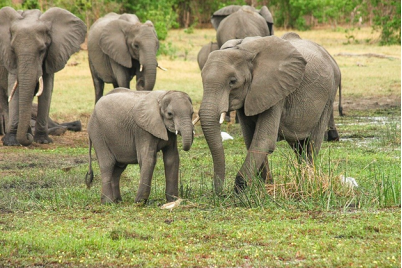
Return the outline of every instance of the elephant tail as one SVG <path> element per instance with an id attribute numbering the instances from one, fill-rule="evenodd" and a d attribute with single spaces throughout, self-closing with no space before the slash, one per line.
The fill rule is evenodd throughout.
<path id="1" fill-rule="evenodd" d="M 92 142 L 90 138 L 89 141 L 89 169 L 87 173 L 86 174 L 85 178 L 85 182 L 87 186 L 88 189 L 90 189 L 93 181 L 94 175 L 93 176 L 92 161 L 91 152 L 92 146 Z"/>
<path id="2" fill-rule="evenodd" d="M 338 108 L 339 114 L 340 116 L 344 116 L 345 114 L 343 113 L 342 100 L 342 96 L 341 98 L 342 93 L 342 89 L 341 80 L 340 78 L 339 89 L 339 99 Z"/>

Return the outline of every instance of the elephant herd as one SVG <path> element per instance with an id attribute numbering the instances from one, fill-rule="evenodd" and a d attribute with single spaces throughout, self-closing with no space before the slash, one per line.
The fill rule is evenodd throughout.
<path id="1" fill-rule="evenodd" d="M 152 21 L 141 23 L 135 15 L 110 13 L 96 21 L 88 31 L 88 51 L 89 65 L 95 90 L 95 106 L 87 127 L 89 138 L 89 154 L 91 159 L 91 147 L 95 149 L 102 179 L 101 203 L 121 202 L 120 185 L 120 176 L 128 164 L 140 164 L 140 183 L 135 202 L 146 201 L 150 194 L 150 187 L 158 151 L 162 151 L 165 170 L 167 202 L 178 198 L 179 155 L 177 145 L 177 134 L 182 136 L 183 150 L 190 150 L 194 136 L 194 124 L 199 120 L 213 160 L 215 192 L 222 193 L 225 176 L 225 159 L 220 129 L 220 125 L 229 111 L 236 111 L 247 150 L 247 156 L 235 178 L 235 191 L 239 192 L 256 176 L 272 179 L 268 163 L 268 154 L 274 152 L 277 140 L 286 140 L 293 149 L 299 159 L 311 164 L 318 153 L 325 135 L 329 141 L 338 139 L 333 114 L 333 104 L 337 91 L 341 92 L 341 72 L 335 60 L 323 47 L 311 41 L 301 39 L 296 33 L 289 32 L 280 37 L 274 36 L 272 15 L 265 6 L 258 10 L 249 6 L 229 6 L 216 11 L 210 20 L 216 31 L 217 43 L 206 44 L 199 52 L 198 59 L 204 91 L 198 117 L 192 122 L 194 112 L 190 95 L 179 91 L 152 91 L 155 84 L 158 65 L 156 54 L 160 44 Z M 59 8 L 51 8 L 43 13 L 38 10 L 17 11 L 9 7 L 0 8 L 0 112 L 6 123 L 3 145 L 29 145 L 34 141 L 38 143 L 50 143 L 49 131 L 52 120 L 48 117 L 55 73 L 63 69 L 70 56 L 79 50 L 86 36 L 86 25 L 69 11 Z M 37 118 L 34 127 L 30 127 L 31 109 L 34 96 L 38 96 Z M 91 160 L 85 183 L 90 187 L 93 180 Z M 112 83 L 115 89 L 103 96 L 104 83 Z M 136 91 L 130 90 L 130 81 L 136 76 Z M 341 114 L 341 101 L 338 108 Z"/>

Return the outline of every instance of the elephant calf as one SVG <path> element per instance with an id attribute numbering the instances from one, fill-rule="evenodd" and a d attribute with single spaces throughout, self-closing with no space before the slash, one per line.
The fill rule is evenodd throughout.
<path id="1" fill-rule="evenodd" d="M 177 133 L 182 136 L 183 150 L 188 151 L 191 147 L 194 138 L 193 134 L 194 128 L 192 121 L 193 110 L 191 98 L 185 93 L 177 91 L 157 91 L 145 92 L 133 91 L 123 88 L 117 88 L 101 98 L 97 103 L 88 124 L 90 164 L 86 179 L 86 183 L 89 188 L 93 180 L 93 173 L 91 165 L 91 148 L 93 144 L 98 160 L 102 178 L 102 184 L 101 203 L 117 202 L 122 200 L 119 184 L 120 176 L 128 164 L 140 164 L 140 183 L 135 202 L 146 201 L 149 197 L 152 177 L 157 158 L 157 152 L 162 150 L 165 170 L 166 184 L 166 201 L 173 201 L 178 195 L 178 185 L 179 155 L 177 145 Z"/>

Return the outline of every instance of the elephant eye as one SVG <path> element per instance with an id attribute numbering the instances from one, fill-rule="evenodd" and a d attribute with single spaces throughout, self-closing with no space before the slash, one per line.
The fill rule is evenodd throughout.
<path id="1" fill-rule="evenodd" d="M 231 86 L 231 87 L 235 85 L 237 81 L 238 80 L 234 77 L 231 77 L 229 81 L 229 86 Z"/>
<path id="2" fill-rule="evenodd" d="M 172 118 L 173 117 L 173 113 L 171 112 L 167 112 L 168 118 Z"/>
<path id="3" fill-rule="evenodd" d="M 132 46 L 137 49 L 139 48 L 138 44 L 133 44 Z"/>

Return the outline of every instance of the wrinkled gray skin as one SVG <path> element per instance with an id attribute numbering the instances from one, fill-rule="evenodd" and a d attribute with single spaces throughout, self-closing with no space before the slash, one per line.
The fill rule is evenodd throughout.
<path id="1" fill-rule="evenodd" d="M 97 103 L 88 124 L 88 132 L 90 140 L 90 148 L 92 143 L 96 152 L 102 177 L 102 186 L 101 203 L 117 202 L 122 200 L 119 186 L 120 176 L 128 164 L 140 164 L 140 183 L 135 202 L 145 201 L 149 198 L 151 182 L 157 158 L 157 152 L 162 150 L 165 170 L 166 186 L 166 201 L 173 201 L 178 195 L 178 185 L 179 155 L 177 145 L 177 133 L 182 136 L 182 147 L 184 151 L 188 151 L 192 145 L 193 137 L 193 128 L 192 119 L 193 109 L 190 97 L 185 93 L 177 91 L 161 91 L 141 92 L 118 88 L 101 98 Z M 85 181 L 90 187 L 93 177 L 91 165 Z"/>
<path id="2" fill-rule="evenodd" d="M 80 44 L 84 42 L 86 33 L 86 26 L 81 20 L 68 11 L 60 8 L 51 8 L 42 14 L 39 10 L 16 11 L 9 7 L 5 7 L 0 10 L 0 63 L 7 71 L 8 80 L 7 91 L 7 96 L 10 96 L 14 83 L 18 81 L 18 86 L 9 105 L 9 112 L 7 133 L 3 138 L 3 145 L 19 145 L 28 146 L 34 141 L 38 143 L 51 143 L 52 139 L 48 135 L 48 119 L 54 80 L 54 73 L 62 70 L 72 54 L 79 51 Z M 31 109 L 34 95 L 38 93 L 40 77 L 43 77 L 43 92 L 38 98 L 38 111 L 34 136 L 30 134 Z"/>
<path id="3" fill-rule="evenodd" d="M 219 10 L 214 13 L 211 19 L 211 22 L 216 30 L 216 37 L 219 48 L 227 41 L 233 39 L 241 39 L 254 36 L 268 36 L 273 35 L 273 19 L 271 14 L 267 7 L 263 6 L 261 10 L 257 10 L 253 7 L 249 6 L 230 5 Z"/>
<path id="4" fill-rule="evenodd" d="M 4 66 L 0 66 L 0 135 L 6 135 L 6 126 L 8 126 L 8 98 L 7 94 L 8 80 L 8 73 Z M 48 116 L 48 135 L 60 135 L 64 133 L 68 130 L 75 131 L 81 131 L 81 122 L 77 121 L 62 123 L 60 124 L 54 121 Z M 33 133 L 35 128 L 38 112 L 38 105 L 35 103 L 32 104 L 30 126 Z"/>
<path id="5" fill-rule="evenodd" d="M 211 52 L 219 49 L 219 47 L 217 43 L 215 42 L 210 42 L 210 43 L 203 46 L 199 52 L 197 56 L 197 61 L 200 69 L 201 71 L 206 62 L 208 58 L 208 56 Z"/>
<path id="6" fill-rule="evenodd" d="M 8 81 L 7 76 L 8 78 L 8 73 L 6 68 L 4 66 L 0 65 L 0 135 L 4 135 L 6 132 L 6 126 L 8 123 L 8 98 L 7 93 Z"/>
<path id="7" fill-rule="evenodd" d="M 242 190 L 246 185 L 246 181 L 252 180 L 258 172 L 264 180 L 269 173 L 267 155 L 275 150 L 277 138 L 285 139 L 294 150 L 300 159 L 304 159 L 308 162 L 313 161 L 313 156 L 318 154 L 329 122 L 337 89 L 341 84 L 341 74 L 337 64 L 325 49 L 315 43 L 301 39 L 296 33 L 289 33 L 280 38 L 273 36 L 248 38 L 241 40 L 232 40 L 228 42 L 219 50 L 211 53 L 202 71 L 202 77 L 204 92 L 199 114 L 202 128 L 213 158 L 215 191 L 221 192 L 225 176 L 225 160 L 220 131 L 219 119 L 221 114 L 229 111 L 236 110 L 239 117 L 246 147 L 248 151 L 247 156 L 236 177 L 235 190 Z"/>
<path id="8" fill-rule="evenodd" d="M 159 48 L 159 43 L 155 29 L 152 22 L 148 21 L 143 24 L 140 22 L 136 15 L 128 14 L 121 15 L 114 13 L 110 13 L 105 16 L 97 20 L 91 27 L 88 34 L 88 51 L 89 63 L 95 89 L 95 103 L 102 97 L 105 83 L 112 83 L 115 88 L 120 87 L 130 88 L 130 82 L 136 75 L 136 90 L 152 91 L 155 84 L 156 78 L 156 69 L 158 65 L 156 55 Z M 140 66 L 142 64 L 142 71 Z"/>

